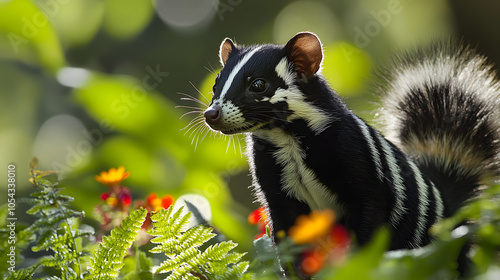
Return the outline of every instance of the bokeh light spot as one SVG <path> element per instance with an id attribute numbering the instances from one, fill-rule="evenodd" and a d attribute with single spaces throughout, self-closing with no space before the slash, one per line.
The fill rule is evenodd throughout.
<path id="1" fill-rule="evenodd" d="M 298 32 L 303 31 L 310 31 L 316 33 L 321 39 L 323 43 L 327 43 L 339 38 L 341 34 L 341 29 L 335 15 L 327 5 L 323 3 L 315 1 L 296 1 L 285 7 L 278 15 L 274 23 L 274 27 L 273 34 L 275 42 L 282 44 L 286 43 L 291 38 Z"/>
<path id="2" fill-rule="evenodd" d="M 155 7 L 159 16 L 165 23 L 174 28 L 179 29 L 196 29 L 205 26 L 214 16 L 216 12 L 216 8 L 218 7 L 218 0 L 209 1 L 205 0 L 157 0 L 155 3 Z"/>
<path id="3" fill-rule="evenodd" d="M 338 42 L 324 46 L 324 54 L 323 69 L 322 73 L 334 89 L 339 92 L 342 96 L 351 96 L 360 94 L 366 85 L 367 81 L 371 74 L 373 68 L 373 64 L 371 58 L 364 50 L 359 48 L 352 44 L 345 42 Z"/>

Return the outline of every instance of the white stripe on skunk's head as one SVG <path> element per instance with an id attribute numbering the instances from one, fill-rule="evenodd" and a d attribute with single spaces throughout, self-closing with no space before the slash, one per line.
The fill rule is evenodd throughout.
<path id="1" fill-rule="evenodd" d="M 306 98 L 298 88 L 299 84 L 308 82 L 319 71 L 323 57 L 321 42 L 315 34 L 307 32 L 297 33 L 285 46 L 269 44 L 245 47 L 236 46 L 230 39 L 226 38 L 221 44 L 219 56 L 223 67 L 216 79 L 213 89 L 213 97 L 210 105 L 204 114 L 206 123 L 213 129 L 226 134 L 231 134 L 250 131 L 265 127 L 281 126 L 297 116 L 297 112 L 292 103 L 298 104 Z"/>

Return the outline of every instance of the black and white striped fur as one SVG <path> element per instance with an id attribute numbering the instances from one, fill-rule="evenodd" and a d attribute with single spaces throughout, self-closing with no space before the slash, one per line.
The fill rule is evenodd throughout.
<path id="1" fill-rule="evenodd" d="M 225 134 L 247 133 L 247 153 L 257 198 L 266 208 L 272 222 L 272 234 L 291 228 L 298 216 L 316 209 L 330 208 L 335 210 L 341 223 L 354 234 L 359 244 L 367 243 L 379 227 L 388 226 L 391 232 L 390 249 L 416 248 L 427 244 L 432 240 L 427 231 L 434 223 L 453 214 L 466 200 L 472 197 L 482 178 L 487 174 L 498 174 L 499 131 L 498 100 L 500 96 L 499 85 L 483 58 L 464 50 L 453 53 L 448 49 L 430 52 L 431 57 L 424 57 L 422 53 L 407 59 L 400 59 L 394 71 L 385 75 L 387 83 L 380 88 L 386 95 L 385 109 L 390 135 L 398 147 L 348 109 L 335 91 L 330 88 L 320 72 L 323 55 L 321 43 L 315 34 L 304 32 L 296 35 L 285 46 L 268 44 L 243 47 L 237 46 L 229 39 L 224 40 L 220 49 L 220 56 L 223 67 L 215 82 L 211 104 L 205 112 L 206 123 L 212 128 Z"/>

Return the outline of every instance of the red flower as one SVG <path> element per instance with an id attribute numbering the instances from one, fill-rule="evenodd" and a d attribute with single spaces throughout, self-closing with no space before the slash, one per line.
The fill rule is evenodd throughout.
<path id="1" fill-rule="evenodd" d="M 173 196 L 169 195 L 164 195 L 166 196 L 162 197 L 161 203 L 162 201 L 162 206 L 165 210 L 166 209 L 171 206 L 174 202 L 174 200 Z"/>
<path id="2" fill-rule="evenodd" d="M 305 251 L 301 253 L 301 269 L 304 274 L 309 275 L 313 275 L 320 271 L 322 269 L 326 259 L 326 254 L 322 251 L 318 251 L 314 249 L 309 249 L 311 250 L 305 250 Z"/>
<path id="3" fill-rule="evenodd" d="M 146 200 L 146 204 L 142 206 L 149 210 L 150 211 L 157 211 L 161 209 L 165 209 L 172 205 L 174 201 L 174 198 L 170 195 L 166 195 L 161 198 L 156 197 L 158 196 L 154 192 L 149 194 Z"/>
<path id="4" fill-rule="evenodd" d="M 120 224 L 123 218 L 127 216 L 132 200 L 130 189 L 119 184 L 131 174 L 125 171 L 124 167 L 119 167 L 118 169 L 114 168 L 109 169 L 109 171 L 102 171 L 100 175 L 96 176 L 96 180 L 108 187 L 108 191 L 101 194 L 100 199 L 104 201 L 105 205 L 97 205 L 94 209 L 94 213 L 96 217 L 101 223 L 101 227 L 103 231 L 107 231 Z"/>
<path id="5" fill-rule="evenodd" d="M 257 234 L 254 238 L 254 239 L 258 239 L 264 235 L 268 232 L 269 222 L 267 219 L 267 215 L 264 207 L 260 207 L 249 214 L 248 218 L 248 222 L 253 225 L 258 225 L 259 230 L 259 234 Z"/>
<path id="6" fill-rule="evenodd" d="M 101 200 L 105 201 L 107 205 L 111 206 L 113 209 L 125 212 L 128 211 L 130 205 L 132 200 L 131 193 L 129 189 L 123 186 L 118 186 L 111 189 L 107 192 L 101 194 L 100 196 Z"/>
<path id="7" fill-rule="evenodd" d="M 148 213 L 145 221 L 142 226 L 142 228 L 146 229 L 150 227 L 152 223 L 151 218 L 150 220 L 151 212 L 156 211 L 163 209 L 167 209 L 169 207 L 174 203 L 174 197 L 168 194 L 160 198 L 153 192 L 148 195 L 145 201 L 139 201 L 137 204 L 136 208 L 143 207 L 148 210 Z"/>
<path id="8" fill-rule="evenodd" d="M 125 205 L 130 205 L 131 203 L 132 198 L 129 190 L 125 188 L 123 188 L 127 190 L 126 191 L 124 190 L 119 193 L 118 196 L 119 201 Z"/>
<path id="9" fill-rule="evenodd" d="M 304 274 L 309 275 L 313 275 L 320 271 L 327 262 L 334 264 L 338 264 L 346 257 L 348 249 L 350 245 L 350 237 L 348 232 L 343 226 L 334 224 L 335 220 L 335 214 L 330 210 L 315 210 L 308 215 L 300 216 L 296 221 L 295 225 L 289 230 L 288 235 L 297 244 L 310 244 L 309 248 L 301 253 L 300 258 L 301 269 Z"/>
<path id="10" fill-rule="evenodd" d="M 107 192 L 103 193 L 102 193 L 100 197 L 101 200 L 106 201 L 107 198 L 110 197 L 110 194 Z"/>

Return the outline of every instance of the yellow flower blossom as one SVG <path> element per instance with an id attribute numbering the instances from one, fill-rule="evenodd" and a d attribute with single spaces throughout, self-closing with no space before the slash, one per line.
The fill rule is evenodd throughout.
<path id="1" fill-rule="evenodd" d="M 105 200 L 108 205 L 113 206 L 117 205 L 118 203 L 118 199 L 114 197 L 109 197 Z"/>
<path id="2" fill-rule="evenodd" d="M 308 215 L 302 215 L 298 217 L 296 221 L 294 226 L 290 228 L 288 234 L 293 241 L 298 245 L 309 244 L 314 243 L 317 239 L 327 235 L 330 231 L 335 219 L 335 215 L 333 211 L 329 209 L 325 210 L 317 210 L 313 211 Z"/>
<path id="3" fill-rule="evenodd" d="M 114 168 L 110 168 L 108 172 L 104 171 L 101 172 L 100 175 L 96 175 L 95 180 L 101 183 L 102 184 L 110 187 L 118 185 L 125 179 L 130 175 L 130 172 L 125 172 L 125 168 L 121 165 L 118 169 Z"/>

